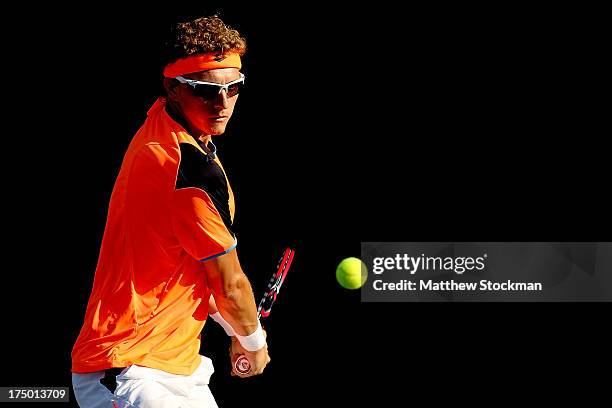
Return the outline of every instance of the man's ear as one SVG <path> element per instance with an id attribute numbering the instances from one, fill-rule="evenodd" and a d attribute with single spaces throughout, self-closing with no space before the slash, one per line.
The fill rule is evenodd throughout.
<path id="1" fill-rule="evenodd" d="M 169 99 L 173 100 L 177 100 L 178 98 L 178 94 L 177 94 L 179 82 L 174 79 L 170 78 L 164 78 L 163 83 L 164 88 Z"/>

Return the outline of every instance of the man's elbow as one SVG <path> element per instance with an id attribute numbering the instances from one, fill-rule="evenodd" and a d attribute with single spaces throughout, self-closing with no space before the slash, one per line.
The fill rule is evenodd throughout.
<path id="1" fill-rule="evenodd" d="M 239 273 L 224 282 L 223 282 L 221 295 L 224 299 L 229 301 L 233 303 L 237 302 L 244 296 L 250 293 L 250 284 L 247 277 L 243 273 Z"/>

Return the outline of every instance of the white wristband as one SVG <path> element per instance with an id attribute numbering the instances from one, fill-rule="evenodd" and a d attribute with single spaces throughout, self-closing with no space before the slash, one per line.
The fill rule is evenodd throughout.
<path id="1" fill-rule="evenodd" d="M 243 336 L 236 334 L 236 337 L 239 341 L 242 346 L 247 350 L 252 352 L 262 349 L 266 344 L 266 340 L 260 323 L 258 320 L 258 326 L 256 330 L 251 334 L 247 336 Z"/>
<path id="2" fill-rule="evenodd" d="M 217 312 L 213 314 L 210 314 L 210 317 L 220 325 L 222 326 L 228 336 L 234 336 L 236 335 L 233 329 L 229 323 L 225 320 L 219 312 Z"/>

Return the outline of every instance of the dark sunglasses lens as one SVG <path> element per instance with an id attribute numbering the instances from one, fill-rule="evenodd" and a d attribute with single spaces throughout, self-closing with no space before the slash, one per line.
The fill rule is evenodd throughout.
<path id="1" fill-rule="evenodd" d="M 219 93 L 220 87 L 212 85 L 198 84 L 193 88 L 193 94 L 198 97 L 209 100 L 215 98 Z"/>
<path id="2" fill-rule="evenodd" d="M 239 82 L 235 84 L 233 84 L 228 87 L 227 94 L 228 97 L 232 97 L 240 93 L 244 85 L 244 83 L 243 82 Z"/>

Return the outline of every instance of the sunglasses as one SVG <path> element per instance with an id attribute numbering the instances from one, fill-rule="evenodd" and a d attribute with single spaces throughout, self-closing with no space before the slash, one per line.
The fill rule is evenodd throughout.
<path id="1" fill-rule="evenodd" d="M 184 84 L 187 84 L 192 87 L 192 91 L 195 96 L 208 100 L 212 100 L 218 96 L 224 90 L 226 91 L 227 97 L 232 97 L 238 95 L 244 85 L 245 78 L 244 74 L 240 73 L 240 78 L 226 84 L 222 84 L 200 81 L 189 79 L 178 75 L 175 79 Z"/>

